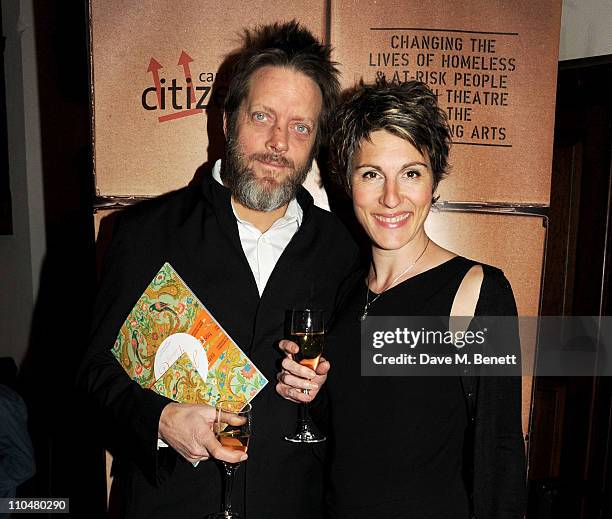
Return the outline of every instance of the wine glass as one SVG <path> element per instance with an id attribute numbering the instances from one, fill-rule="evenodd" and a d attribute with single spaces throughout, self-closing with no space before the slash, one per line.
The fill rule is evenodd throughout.
<path id="1" fill-rule="evenodd" d="M 291 340 L 299 346 L 299 352 L 294 355 L 294 359 L 301 364 L 315 370 L 318 366 L 324 343 L 324 323 L 322 310 L 302 309 L 293 309 L 291 313 L 290 330 Z M 295 435 L 285 436 L 285 440 L 296 443 L 317 443 L 325 441 L 326 437 L 321 435 L 317 432 L 309 414 L 308 403 L 304 403 L 299 406 L 300 412 Z M 302 390 L 307 394 L 308 390 Z"/>
<path id="2" fill-rule="evenodd" d="M 214 431 L 218 440 L 224 447 L 246 453 L 248 448 L 252 425 L 252 407 L 250 403 L 238 400 L 223 400 L 216 403 L 216 420 L 214 426 Z M 223 511 L 209 515 L 206 519 L 241 519 L 240 515 L 233 511 L 231 502 L 234 474 L 240 463 L 230 463 L 223 461 L 224 483 L 224 490 Z M 228 423 L 231 414 L 236 418 L 232 419 L 232 424 Z"/>

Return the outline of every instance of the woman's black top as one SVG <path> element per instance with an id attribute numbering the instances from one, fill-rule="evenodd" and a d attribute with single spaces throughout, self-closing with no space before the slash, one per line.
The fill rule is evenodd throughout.
<path id="1" fill-rule="evenodd" d="M 360 355 L 360 316 L 363 312 L 366 296 L 365 282 L 361 276 L 350 290 L 328 337 L 325 354 L 333 367 L 327 382 L 331 421 L 329 447 L 330 465 L 327 506 L 331 517 L 353 519 L 380 517 L 431 519 L 466 519 L 470 517 L 469 488 L 473 481 L 470 471 L 473 467 L 471 449 L 474 433 L 469 424 L 466 402 L 459 376 L 429 377 L 375 377 L 361 376 Z M 369 308 L 368 315 L 448 316 L 461 281 L 474 262 L 462 257 L 455 258 L 413 277 L 384 292 Z M 485 275 L 476 315 L 514 315 L 516 310 L 510 288 L 506 280 L 508 308 L 496 308 L 490 313 L 486 307 L 490 298 L 485 293 L 500 287 Z M 521 510 L 522 493 L 519 489 L 514 505 Z M 514 517 L 512 512 L 506 514 L 495 504 L 499 517 Z M 520 409 L 520 391 L 512 396 Z M 518 420 L 518 440 L 521 444 L 520 410 Z M 523 463 L 519 445 L 516 463 Z M 493 306 L 498 305 L 500 298 L 495 296 Z M 377 295 L 369 292 L 370 302 Z M 504 278 L 500 271 L 487 267 Z"/>

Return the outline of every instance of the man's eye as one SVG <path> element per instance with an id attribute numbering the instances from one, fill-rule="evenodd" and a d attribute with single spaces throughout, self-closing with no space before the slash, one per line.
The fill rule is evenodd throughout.
<path id="1" fill-rule="evenodd" d="M 261 112 L 255 112 L 253 115 L 253 119 L 261 122 L 267 120 L 267 115 Z"/>
<path id="2" fill-rule="evenodd" d="M 295 126 L 297 132 L 304 135 L 308 135 L 310 132 L 310 127 L 304 124 L 297 124 L 296 127 Z"/>

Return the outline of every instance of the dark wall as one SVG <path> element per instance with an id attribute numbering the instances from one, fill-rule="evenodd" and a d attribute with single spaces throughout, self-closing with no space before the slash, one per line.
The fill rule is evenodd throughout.
<path id="1" fill-rule="evenodd" d="M 95 260 L 92 212 L 93 178 L 90 139 L 87 34 L 87 7 L 84 1 L 34 1 L 34 8 L 41 133 L 45 212 L 46 250 L 31 330 L 30 343 L 20 374 L 20 389 L 28 405 L 30 430 L 35 449 L 37 475 L 18 490 L 22 496 L 69 497 L 73 517 L 101 517 L 105 506 L 103 452 L 96 438 L 96 428 L 89 416 L 86 401 L 74 390 L 77 367 L 88 342 L 90 317 L 95 284 Z"/>
<path id="2" fill-rule="evenodd" d="M 550 218 L 542 307 L 543 315 L 612 315 L 611 278 L 612 232 L 612 56 L 561 62 L 558 81 Z M 531 506 L 529 518 L 612 518 L 612 385 L 610 377 L 541 377 L 536 380 L 534 411 L 531 434 L 530 460 Z"/>
<path id="3" fill-rule="evenodd" d="M 5 41 L 5 37 L 3 33 L 2 16 L 0 9 L 0 53 L 2 57 L 0 61 L 0 234 L 12 234 L 12 217 L 8 160 L 8 145 L 7 122 L 4 63 Z"/>

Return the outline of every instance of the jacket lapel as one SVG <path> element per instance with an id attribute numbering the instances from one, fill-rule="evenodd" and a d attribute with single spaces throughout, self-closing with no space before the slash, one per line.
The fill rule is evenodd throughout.
<path id="1" fill-rule="evenodd" d="M 189 265 L 186 269 L 194 275 L 203 293 L 209 292 L 207 286 L 214 285 L 226 297 L 237 289 L 241 292 L 235 296 L 259 300 L 259 293 L 249 265 L 240 242 L 236 219 L 231 208 L 230 195 L 229 190 L 214 180 L 211 175 L 207 175 L 202 180 L 201 195 L 187 211 L 183 222 L 177 230 L 176 238 L 185 258 L 185 263 Z M 219 278 L 219 271 L 223 271 L 224 275 Z"/>

